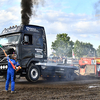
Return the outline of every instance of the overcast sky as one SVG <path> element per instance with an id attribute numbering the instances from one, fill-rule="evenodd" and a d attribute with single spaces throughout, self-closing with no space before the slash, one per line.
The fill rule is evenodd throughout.
<path id="1" fill-rule="evenodd" d="M 100 0 L 45 0 L 45 2 L 41 3 L 38 7 L 34 8 L 36 9 L 36 16 L 32 16 L 30 20 L 30 24 L 38 25 L 46 27 L 45 28 L 47 38 L 48 48 L 48 54 L 52 53 L 51 52 L 51 43 L 56 39 L 56 35 L 60 33 L 67 33 L 71 38 L 71 40 L 75 42 L 77 40 L 91 43 L 96 50 L 100 44 L 100 20 L 97 13 L 96 12 L 96 8 L 94 7 L 96 3 Z M 0 31 L 1 33 L 4 28 L 8 28 L 10 26 L 16 25 L 20 25 L 21 23 L 21 5 L 20 7 L 21 0 L 0 0 Z M 42 1 L 44 0 L 40 0 Z"/>

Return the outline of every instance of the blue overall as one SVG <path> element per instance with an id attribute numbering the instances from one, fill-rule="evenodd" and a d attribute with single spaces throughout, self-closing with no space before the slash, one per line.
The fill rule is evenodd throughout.
<path id="1" fill-rule="evenodd" d="M 9 59 L 10 59 L 10 60 L 14 65 L 18 67 L 19 65 L 20 64 L 13 59 L 8 58 L 10 57 L 7 57 L 8 65 L 7 74 L 7 78 L 5 88 L 5 90 L 8 90 L 9 86 L 10 79 L 11 81 L 11 91 L 14 91 L 15 85 L 14 77 L 15 71 L 12 66 L 10 62 L 9 63 Z"/>

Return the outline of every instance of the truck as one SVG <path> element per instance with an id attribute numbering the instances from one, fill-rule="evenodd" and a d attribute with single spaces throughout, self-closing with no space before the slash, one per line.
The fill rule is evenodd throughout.
<path id="1" fill-rule="evenodd" d="M 66 80 L 73 80 L 75 76 L 75 70 L 78 70 L 78 67 L 72 65 L 72 66 L 64 64 L 65 65 L 59 64 L 48 64 L 47 61 L 47 47 L 46 36 L 44 27 L 35 25 L 22 25 L 18 26 L 17 25 L 7 28 L 5 28 L 0 35 L 0 43 L 3 47 L 6 52 L 9 56 L 10 58 L 13 53 L 17 54 L 17 60 L 22 68 L 22 69 L 17 72 L 16 75 L 19 75 L 21 77 L 26 77 L 27 80 L 31 82 L 36 82 L 39 78 L 41 76 L 46 79 L 55 77 L 59 77 L 60 78 L 61 76 L 65 77 Z M 8 68 L 7 61 L 2 50 L 0 50 L 0 75 L 6 77 L 7 69 Z"/>
<path id="2" fill-rule="evenodd" d="M 84 57 L 80 59 L 79 62 L 79 71 L 80 75 L 87 75 L 91 76 L 100 77 L 100 58 L 98 57 L 99 58 L 95 57 Z"/>

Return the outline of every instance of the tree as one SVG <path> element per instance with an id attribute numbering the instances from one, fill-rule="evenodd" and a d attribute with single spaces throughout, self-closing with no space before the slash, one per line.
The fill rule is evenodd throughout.
<path id="1" fill-rule="evenodd" d="M 95 49 L 94 49 L 92 44 L 88 43 L 81 42 L 77 40 L 76 41 L 74 44 L 74 52 L 77 57 L 81 57 L 86 56 L 87 57 L 91 57 L 95 56 Z"/>
<path id="2" fill-rule="evenodd" d="M 57 34 L 56 39 L 53 43 L 52 41 L 52 46 L 51 46 L 53 50 L 54 50 L 56 55 L 59 56 L 66 56 L 71 57 L 72 55 L 72 50 L 74 43 L 75 42 L 71 41 L 69 36 L 67 35 L 69 34 L 63 33 L 61 34 Z"/>
<path id="3" fill-rule="evenodd" d="M 100 46 L 99 44 L 97 51 L 96 49 L 97 55 L 97 57 L 100 57 Z"/>

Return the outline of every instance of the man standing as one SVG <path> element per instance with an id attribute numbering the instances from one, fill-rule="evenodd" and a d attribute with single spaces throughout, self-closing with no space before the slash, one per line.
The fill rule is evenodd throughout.
<path id="1" fill-rule="evenodd" d="M 11 81 L 11 93 L 15 93 L 14 88 L 15 90 L 15 82 L 14 78 L 15 74 L 15 69 L 17 72 L 20 68 L 21 70 L 21 68 L 18 62 L 16 62 L 16 56 L 17 58 L 16 54 L 12 54 L 11 58 L 13 59 L 11 59 L 9 58 L 4 49 L 3 51 L 4 53 L 7 58 L 8 63 L 7 76 L 5 88 L 5 91 L 8 92 L 9 85 L 10 79 Z M 16 66 L 16 67 L 15 68 L 15 66 Z"/>

